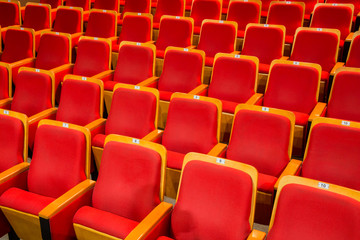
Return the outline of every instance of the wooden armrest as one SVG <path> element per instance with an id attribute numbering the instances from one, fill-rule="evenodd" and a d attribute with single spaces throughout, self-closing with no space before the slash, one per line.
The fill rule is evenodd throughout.
<path id="1" fill-rule="evenodd" d="M 208 153 L 208 155 L 215 156 L 215 157 L 219 156 L 226 150 L 227 146 L 228 145 L 221 143 L 219 143 L 215 145 Z"/>
<path id="2" fill-rule="evenodd" d="M 103 72 L 102 72 L 93 76 L 92 77 L 92 78 L 101 79 L 102 79 L 109 76 L 114 74 L 115 71 L 113 70 L 108 70 Z"/>
<path id="3" fill-rule="evenodd" d="M 43 119 L 48 116 L 53 115 L 57 113 L 57 108 L 49 108 L 51 109 L 47 109 L 28 118 L 28 121 L 29 125 L 30 125 Z"/>
<path id="4" fill-rule="evenodd" d="M 43 33 L 43 32 L 47 32 L 53 30 L 50 28 L 46 28 L 48 29 L 43 29 L 36 31 L 35 30 L 35 35 L 39 35 Z"/>
<path id="5" fill-rule="evenodd" d="M 337 62 L 333 68 L 332 69 L 330 73 L 331 76 L 334 76 L 337 69 L 344 66 L 346 64 L 342 62 Z"/>
<path id="6" fill-rule="evenodd" d="M 49 219 L 52 217 L 71 203 L 77 199 L 77 198 L 93 188 L 95 185 L 95 181 L 88 179 L 87 179 L 82 182 L 78 184 L 52 202 L 42 210 L 40 211 L 39 215 L 40 217 L 45 219 Z"/>
<path id="7" fill-rule="evenodd" d="M 283 56 L 279 59 L 282 60 L 288 60 L 290 58 L 287 56 Z"/>
<path id="8" fill-rule="evenodd" d="M 239 55 L 241 51 L 233 51 L 232 54 L 236 54 Z"/>
<path id="9" fill-rule="evenodd" d="M 27 59 L 23 59 L 9 64 L 10 67 L 12 68 L 19 67 L 23 66 L 27 64 L 32 64 L 30 63 L 34 64 L 36 59 L 37 58 L 25 58 Z M 32 65 L 30 66 L 28 67 L 30 67 L 34 66 Z"/>
<path id="10" fill-rule="evenodd" d="M 309 122 L 313 121 L 313 119 L 321 116 L 325 109 L 326 105 L 326 103 L 318 102 L 313 110 L 310 115 L 308 120 Z"/>
<path id="11" fill-rule="evenodd" d="M 117 36 L 113 36 L 113 37 L 106 38 L 112 42 L 117 42 L 118 38 Z"/>
<path id="12" fill-rule="evenodd" d="M 79 37 L 84 35 L 84 32 L 77 32 L 79 33 L 75 33 L 71 34 L 71 38 L 74 38 Z"/>
<path id="13" fill-rule="evenodd" d="M 161 130 L 153 130 L 153 131 L 149 133 L 141 139 L 144 140 L 149 141 L 153 141 L 158 138 L 162 136 L 163 135 L 163 131 Z"/>
<path id="14" fill-rule="evenodd" d="M 85 128 L 87 128 L 91 131 L 99 127 L 100 126 L 104 125 L 106 123 L 106 119 L 102 118 L 98 119 L 97 119 L 86 125 Z"/>
<path id="15" fill-rule="evenodd" d="M 12 103 L 13 98 L 6 98 L 8 99 L 4 99 L 0 100 L 0 108 L 1 108 Z"/>
<path id="16" fill-rule="evenodd" d="M 158 81 L 159 79 L 159 77 L 154 76 L 152 77 L 147 79 L 137 84 L 139 86 L 147 86 L 153 83 Z"/>
<path id="17" fill-rule="evenodd" d="M 7 181 L 16 176 L 28 170 L 30 166 L 30 163 L 24 162 L 22 162 L 0 173 L 0 184 L 2 184 Z"/>
<path id="18" fill-rule="evenodd" d="M 264 240 L 266 236 L 266 233 L 258 230 L 253 229 L 255 230 L 252 230 L 252 231 L 248 237 L 247 240 Z"/>
<path id="19" fill-rule="evenodd" d="M 207 89 L 208 87 L 208 85 L 204 84 L 202 84 L 198 86 L 189 92 L 188 94 L 197 95 L 201 93 Z"/>
<path id="20" fill-rule="evenodd" d="M 155 44 L 157 42 L 152 40 L 150 41 L 145 42 L 148 44 Z"/>
<path id="21" fill-rule="evenodd" d="M 354 32 L 350 32 L 348 36 L 346 37 L 345 41 L 347 42 L 351 42 L 354 34 Z"/>
<path id="22" fill-rule="evenodd" d="M 300 168 L 302 164 L 302 161 L 298 160 L 292 159 L 288 164 L 281 174 L 274 186 L 274 189 L 277 190 L 279 183 L 282 177 L 289 175 L 295 175 Z"/>
<path id="23" fill-rule="evenodd" d="M 163 202 L 161 202 L 158 206 L 153 209 L 139 224 L 135 227 L 125 239 L 126 240 L 144 239 L 146 236 L 148 234 L 166 217 L 170 215 L 173 206 L 169 203 Z"/>
<path id="24" fill-rule="evenodd" d="M 260 93 L 256 93 L 248 99 L 245 104 L 254 105 L 263 97 L 263 94 Z"/>
<path id="25" fill-rule="evenodd" d="M 73 68 L 74 66 L 74 64 L 70 64 L 72 63 L 68 64 L 65 64 L 55 68 L 51 69 L 51 71 L 55 74 L 65 70 L 69 70 Z"/>
<path id="26" fill-rule="evenodd" d="M 194 45 L 192 45 L 185 48 L 189 49 L 196 49 L 196 46 Z"/>

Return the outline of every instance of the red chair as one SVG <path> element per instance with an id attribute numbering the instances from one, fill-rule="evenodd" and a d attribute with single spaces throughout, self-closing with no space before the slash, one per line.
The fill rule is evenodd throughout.
<path id="1" fill-rule="evenodd" d="M 316 4 L 320 2 L 320 0 L 305 0 L 303 1 L 305 4 L 305 11 L 304 20 L 306 20 L 306 22 L 310 22 L 311 17 Z M 337 1 L 339 0 L 335 0 Z"/>
<path id="2" fill-rule="evenodd" d="M 166 151 L 164 147 L 158 144 L 123 136 L 111 135 L 106 138 L 104 152 L 97 182 L 94 188 L 91 205 L 80 208 L 75 214 L 73 222 L 77 239 L 87 239 L 92 238 L 96 239 L 115 238 L 124 239 L 131 235 L 133 231 L 137 231 L 141 225 L 146 223 L 146 216 L 158 211 L 160 202 L 163 201 L 166 159 Z"/>
<path id="3" fill-rule="evenodd" d="M 286 176 L 280 183 L 278 192 L 276 198 L 268 235 L 266 239 L 270 240 L 289 239 L 297 240 L 304 239 L 324 239 L 331 240 L 353 238 L 360 238 L 358 231 L 353 232 L 358 226 L 360 210 L 359 206 L 359 192 L 335 185 L 304 178 L 290 176 Z M 264 239 L 259 237 L 252 240 Z"/>
<path id="4" fill-rule="evenodd" d="M 194 19 L 194 34 L 200 34 L 201 27 L 203 20 L 207 19 L 220 20 L 221 16 L 222 8 L 222 2 L 218 0 L 193 0 L 191 10 L 190 17 Z"/>
<path id="5" fill-rule="evenodd" d="M 338 4 L 352 4 L 354 7 L 353 18 L 352 22 L 353 20 L 354 28 L 352 29 L 359 29 L 359 21 L 357 17 L 360 11 L 360 2 L 357 0 L 328 0 L 324 1 L 327 3 Z"/>
<path id="6" fill-rule="evenodd" d="M 20 5 L 20 1 L 16 0 L 1 0 L 0 3 L 0 23 L 2 36 L 1 36 L 4 41 L 5 37 L 5 33 L 7 29 L 7 27 L 12 26 L 18 25 L 19 27 L 21 24 L 21 13 L 20 9 L 21 9 Z"/>
<path id="7" fill-rule="evenodd" d="M 11 69 L 9 65 L 5 63 L 0 62 L 0 106 L 3 106 L 0 108 L 9 109 L 10 109 L 10 105 L 12 100 L 12 86 Z"/>
<path id="8" fill-rule="evenodd" d="M 360 42 L 359 44 L 360 38 L 360 31 L 358 31 L 353 34 L 353 35 L 349 50 L 346 61 L 346 66 L 348 67 L 359 68 L 360 66 L 360 59 L 359 55 L 360 51 Z M 340 64 L 339 62 L 338 64 Z"/>
<path id="9" fill-rule="evenodd" d="M 36 140 L 34 152 L 31 163 L 24 163 L 20 171 L 10 173 L 14 176 L 26 175 L 22 182 L 25 187 L 21 188 L 13 186 L 2 194 L 0 200 L 1 209 L 15 231 L 18 237 L 25 239 L 30 236 L 34 238 L 70 239 L 75 237 L 75 233 L 72 226 L 72 220 L 76 211 L 82 206 L 90 204 L 92 192 L 95 182 L 89 179 L 90 155 L 90 134 L 87 129 L 69 124 L 48 120 L 44 120 L 39 123 L 39 128 L 36 135 Z"/>
<path id="10" fill-rule="evenodd" d="M 251 239 L 261 233 L 262 240 L 266 234 L 253 229 L 257 179 L 257 170 L 248 165 L 202 154 L 194 153 L 186 154 L 181 179 L 181 184 L 174 209 L 171 211 L 172 204 L 166 203 L 162 203 L 162 209 L 155 213 L 149 214 L 147 218 L 148 222 L 142 225 L 143 229 L 138 231 L 133 234 L 131 239 L 137 239 L 140 237 L 144 239 L 170 240 L 173 239 Z"/>
<path id="11" fill-rule="evenodd" d="M 122 25 L 123 22 L 122 21 L 123 18 L 125 13 L 131 12 L 136 13 L 145 13 L 150 14 L 151 12 L 151 4 L 150 0 L 126 0 L 125 3 L 124 8 L 120 16 L 120 18 L 118 22 L 119 25 Z"/>
<path id="12" fill-rule="evenodd" d="M 154 21 L 153 26 L 154 29 L 159 29 L 161 17 L 165 15 L 172 16 L 179 16 L 184 17 L 185 15 L 185 0 L 171 0 L 173 1 L 165 0 L 158 0 L 153 20 Z"/>
<path id="13" fill-rule="evenodd" d="M 89 0 L 66 0 L 66 1 L 65 5 L 69 7 L 75 7 L 82 8 L 84 12 L 85 11 L 89 11 L 91 7 L 91 2 L 93 1 Z"/>

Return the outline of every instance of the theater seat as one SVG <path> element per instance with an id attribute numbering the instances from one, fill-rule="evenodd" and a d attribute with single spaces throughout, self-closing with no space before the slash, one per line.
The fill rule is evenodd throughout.
<path id="1" fill-rule="evenodd" d="M 92 148 L 97 166 L 99 168 L 103 151 L 105 139 L 108 135 L 113 134 L 122 135 L 145 140 L 150 141 L 158 140 L 159 136 L 159 132 L 157 129 L 157 123 L 159 107 L 159 93 L 156 89 L 119 83 L 114 86 L 114 93 L 112 97 L 112 103 L 107 120 L 103 119 L 105 126 L 93 139 L 92 144 Z"/>
<path id="2" fill-rule="evenodd" d="M 185 0 L 171 0 L 173 1 L 165 0 L 158 0 L 154 17 L 153 22 L 154 20 L 153 27 L 155 29 L 159 29 L 160 21 L 160 20 L 164 15 L 171 16 L 179 16 L 184 17 L 185 15 Z"/>
<path id="3" fill-rule="evenodd" d="M 12 87 L 11 70 L 8 64 L 0 62 L 0 104 L 1 108 L 6 109 L 10 109 L 10 105 L 12 100 Z"/>
<path id="4" fill-rule="evenodd" d="M 114 11 L 118 13 L 120 13 L 120 1 L 118 0 L 91 0 L 90 3 L 90 7 L 93 2 L 93 9 L 97 9 L 104 10 Z M 89 11 L 86 11 L 84 8 L 84 15 L 83 13 L 84 21 L 85 22 L 87 22 L 89 18 Z"/>
<path id="5" fill-rule="evenodd" d="M 84 12 L 85 11 L 86 11 L 90 10 L 91 6 L 92 0 L 66 0 L 66 2 L 65 3 L 67 7 L 75 7 L 82 8 Z"/>
<path id="6" fill-rule="evenodd" d="M 126 2 L 125 0 L 124 8 L 119 18 L 118 24 L 121 25 L 123 24 L 123 19 L 125 15 L 125 13 L 131 13 L 129 12 L 136 13 L 143 13 L 150 14 L 151 12 L 151 1 L 149 0 L 127 0 Z"/>
<path id="7" fill-rule="evenodd" d="M 191 7 L 190 17 L 194 19 L 194 34 L 200 34 L 201 27 L 203 20 L 208 19 L 216 20 L 220 20 L 221 16 L 222 8 L 222 2 L 218 0 L 193 0 Z"/>
<path id="8" fill-rule="evenodd" d="M 359 227 L 360 205 L 359 206 L 360 197 L 359 192 L 335 185 L 304 178 L 288 176 L 281 180 L 276 198 L 268 235 L 266 239 L 270 240 L 289 239 L 295 240 L 308 239 L 325 239 L 329 240 L 344 239 L 356 239 L 360 237 L 359 232 L 355 230 Z M 253 238 L 255 240 L 262 238 Z"/>
<path id="9" fill-rule="evenodd" d="M 4 1 L 0 1 L 0 21 L 2 40 L 4 41 L 5 37 L 5 33 L 7 29 L 7 27 L 12 26 L 18 25 L 20 27 L 21 23 L 20 1 L 16 0 L 2 0 Z"/>
<path id="10" fill-rule="evenodd" d="M 44 120 L 39 123 L 39 128 L 36 135 L 35 146 L 31 164 L 25 163 L 21 170 L 28 175 L 23 181 L 25 188 L 12 187 L 3 193 L 0 198 L 1 209 L 19 238 L 25 239 L 30 236 L 39 239 L 44 238 L 61 239 L 59 238 L 69 239 L 75 237 L 75 233 L 72 227 L 72 220 L 75 213 L 81 206 L 90 204 L 92 189 L 95 183 L 89 179 L 90 152 L 90 133 L 84 128 L 65 123 L 48 120 Z M 11 173 L 15 176 L 20 173 Z"/>
<path id="11" fill-rule="evenodd" d="M 181 179 L 181 184 L 173 211 L 167 211 L 168 203 L 162 203 L 164 209 L 156 214 L 149 214 L 147 218 L 148 222 L 147 226 L 136 234 L 132 235 L 132 239 L 136 239 L 141 236 L 144 239 L 168 240 L 173 239 L 251 239 L 247 237 L 259 232 L 253 229 L 255 204 L 256 195 L 257 175 L 256 169 L 248 165 L 228 160 L 197 153 L 189 153 L 185 157 Z M 262 233 L 263 239 L 266 235 Z"/>
<path id="12" fill-rule="evenodd" d="M 346 63 L 346 67 L 359 68 L 360 68 L 360 41 L 360 31 L 358 31 L 354 33 L 352 38 L 349 50 L 347 57 Z"/>

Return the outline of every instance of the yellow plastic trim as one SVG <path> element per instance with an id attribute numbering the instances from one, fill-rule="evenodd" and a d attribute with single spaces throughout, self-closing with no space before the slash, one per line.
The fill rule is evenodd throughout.
<path id="1" fill-rule="evenodd" d="M 113 134 L 109 134 L 105 139 L 104 148 L 108 142 L 113 141 L 129 144 L 136 145 L 156 151 L 160 156 L 161 158 L 161 170 L 160 191 L 160 199 L 162 202 L 164 198 L 165 178 L 165 170 L 166 166 L 167 154 L 166 148 L 162 145 L 155 143 L 143 140 L 120 135 Z"/>
<path id="2" fill-rule="evenodd" d="M 69 56 L 68 60 L 70 64 L 71 63 L 72 55 L 72 47 L 71 34 L 58 32 L 44 31 L 42 33 L 41 31 L 41 36 L 45 34 L 54 35 L 59 35 L 67 38 L 69 46 Z"/>
<path id="3" fill-rule="evenodd" d="M 194 95 L 183 93 L 176 92 L 171 95 L 170 104 L 172 99 L 177 98 L 190 99 L 197 100 L 195 99 L 202 101 L 209 102 L 215 105 L 217 109 L 217 116 L 218 121 L 217 132 L 217 140 L 219 143 L 220 139 L 220 130 L 221 120 L 222 108 L 222 104 L 220 100 L 214 98 L 202 96 Z"/>
<path id="4" fill-rule="evenodd" d="M 181 183 L 184 171 L 183 170 L 189 162 L 194 161 L 201 161 L 231 168 L 247 173 L 251 178 L 252 180 L 252 201 L 250 214 L 249 221 L 251 229 L 253 228 L 254 221 L 254 217 L 256 201 L 257 186 L 258 178 L 258 171 L 253 166 L 242 163 L 235 161 L 230 160 L 207 155 L 198 153 L 191 152 L 187 154 L 186 154 L 183 162 L 178 192 L 176 200 L 177 200 L 181 186 Z M 219 163 L 218 161 L 220 158 L 223 162 L 224 163 Z"/>
<path id="5" fill-rule="evenodd" d="M 247 240 L 264 240 L 266 236 L 266 233 L 258 230 L 253 229 L 249 236 L 248 236 Z"/>
<path id="6" fill-rule="evenodd" d="M 111 58 L 112 48 L 112 44 L 110 40 L 106 38 L 91 37 L 87 36 L 81 36 L 79 40 L 79 42 L 84 39 L 95 41 L 101 41 L 106 42 L 107 46 L 108 44 L 109 50 L 109 55 L 108 68 L 111 69 Z"/>
<path id="7" fill-rule="evenodd" d="M 260 23 L 261 16 L 262 4 L 261 0 L 245 0 L 247 1 L 243 0 L 230 0 L 229 2 L 227 16 L 228 18 L 228 15 L 231 3 L 233 2 L 237 2 L 252 3 L 256 3 L 259 7 L 259 11 L 258 15 L 259 15 L 258 19 L 258 23 Z"/>
<path id="8" fill-rule="evenodd" d="M 33 47 L 32 51 L 33 53 L 33 55 L 34 59 L 36 55 L 35 52 L 35 30 L 31 28 L 27 28 L 15 26 L 10 26 L 6 28 L 11 29 L 15 29 L 23 31 L 27 31 L 31 32 L 33 40 L 33 45 L 32 43 Z"/>
<path id="9" fill-rule="evenodd" d="M 91 136 L 90 131 L 86 128 L 78 125 L 67 123 L 62 122 L 53 120 L 45 119 L 43 120 L 41 120 L 38 125 L 38 129 L 41 125 L 48 125 L 60 127 L 63 127 L 75 130 L 80 132 L 83 133 L 86 141 L 86 165 L 85 170 L 86 176 L 89 180 L 90 176 L 90 169 L 91 149 Z"/>
<path id="10" fill-rule="evenodd" d="M 159 33 L 161 30 L 161 23 L 163 19 L 174 19 L 178 18 L 178 20 L 184 21 L 188 21 L 190 22 L 192 27 L 191 28 L 190 45 L 192 45 L 193 41 L 193 34 L 194 26 L 194 22 L 193 18 L 189 17 L 179 16 L 163 15 L 160 20 Z M 183 16 L 185 13 L 185 7 L 186 3 L 184 0 L 184 12 Z"/>
<path id="11" fill-rule="evenodd" d="M 129 12 L 125 12 L 123 16 L 123 20 L 124 20 L 126 16 L 141 16 L 146 17 L 150 19 L 150 30 L 151 28 L 150 35 L 150 40 L 154 39 L 153 38 L 152 34 L 153 35 L 152 31 L 153 27 L 153 16 L 154 15 L 150 14 L 150 10 L 149 11 L 149 13 L 141 13 Z M 151 10 L 151 4 L 150 5 L 149 3 L 150 7 Z"/>
<path id="12" fill-rule="evenodd" d="M 277 5 L 283 5 L 285 6 L 289 4 L 294 5 L 300 5 L 302 8 L 303 9 L 302 14 L 301 26 L 303 26 L 304 22 L 305 10 L 305 4 L 304 2 L 292 1 L 271 1 L 269 7 L 268 12 L 268 16 L 270 16 L 270 11 L 271 13 L 272 6 Z M 268 19 L 270 19 L 267 17 L 266 23 L 268 23 Z"/>

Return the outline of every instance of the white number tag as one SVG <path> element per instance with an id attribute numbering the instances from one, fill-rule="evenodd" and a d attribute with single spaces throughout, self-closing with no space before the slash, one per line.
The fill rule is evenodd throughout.
<path id="1" fill-rule="evenodd" d="M 319 188 L 328 189 L 329 189 L 329 184 L 324 183 L 320 182 L 319 181 L 318 186 Z"/>
<path id="2" fill-rule="evenodd" d="M 225 159 L 218 158 L 217 157 L 216 162 L 220 164 L 225 164 L 226 160 L 225 162 Z"/>
<path id="3" fill-rule="evenodd" d="M 140 143 L 140 140 L 135 138 L 133 138 L 132 141 L 133 143 L 138 144 Z"/>

